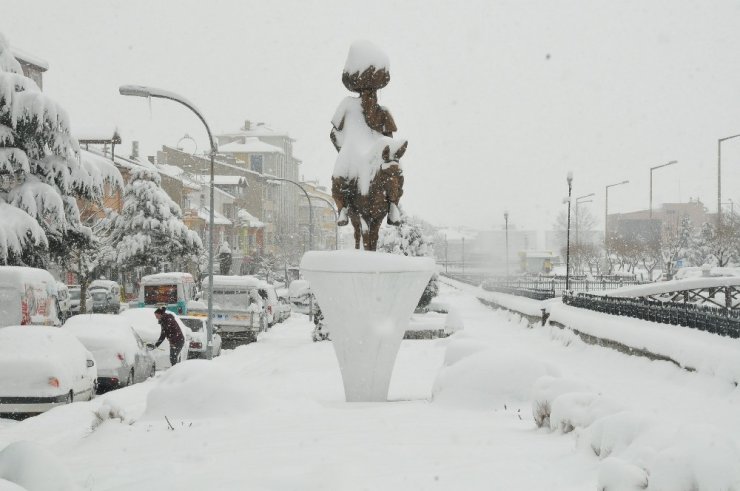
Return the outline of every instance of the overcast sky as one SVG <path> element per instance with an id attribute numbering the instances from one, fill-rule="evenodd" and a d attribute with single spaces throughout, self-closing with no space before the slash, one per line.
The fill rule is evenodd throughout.
<path id="1" fill-rule="evenodd" d="M 301 175 L 328 184 L 336 155 L 328 137 L 333 110 L 348 93 L 341 83 L 341 72 L 351 41 L 369 38 L 389 54 L 392 80 L 380 93 L 380 101 L 392 111 L 401 135 L 411 142 L 403 161 L 406 178 L 403 206 L 437 225 L 466 225 L 484 229 L 502 226 L 504 209 L 509 209 L 512 224 L 523 228 L 550 229 L 567 193 L 566 173 L 574 172 L 574 197 L 596 192 L 596 201 L 587 205 L 603 224 L 604 185 L 628 179 L 631 184 L 610 190 L 610 211 L 621 212 L 648 208 L 650 167 L 676 159 L 679 165 L 654 171 L 654 203 L 701 198 L 713 212 L 717 205 L 717 138 L 740 133 L 740 2 L 720 0 L 552 1 L 272 1 L 38 1 L 4 2 L 0 28 L 12 45 L 48 61 L 44 90 L 68 110 L 77 136 L 119 128 L 127 152 L 132 140 L 140 140 L 145 156 L 162 144 L 175 145 L 186 132 L 197 140 L 199 151 L 208 145 L 203 127 L 187 110 L 167 101 L 126 98 L 117 93 L 121 84 L 145 84 L 178 92 L 198 105 L 215 132 L 236 130 L 246 118 L 284 129 L 296 140 L 295 154 L 303 160 Z M 740 201 L 740 138 L 723 144 L 723 196 Z"/>

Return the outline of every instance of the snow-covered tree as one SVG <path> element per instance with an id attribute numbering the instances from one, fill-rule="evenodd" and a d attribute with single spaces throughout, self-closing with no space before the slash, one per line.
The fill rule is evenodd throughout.
<path id="1" fill-rule="evenodd" d="M 163 263 L 183 264 L 189 259 L 197 258 L 201 251 L 202 245 L 200 238 L 183 223 L 181 209 L 166 193 L 161 187 L 161 178 L 156 170 L 141 166 L 131 170 L 129 181 L 124 190 L 124 204 L 121 212 L 113 221 L 111 233 L 111 243 L 115 245 L 117 261 L 118 265 L 126 268 L 140 266 L 149 266 L 158 267 Z"/>
<path id="2" fill-rule="evenodd" d="M 693 254 L 693 259 L 697 265 L 701 265 L 707 262 L 722 267 L 727 266 L 729 262 L 737 260 L 738 246 L 740 242 L 740 215 L 729 213 L 723 213 L 720 224 L 709 222 L 704 223 L 699 233 L 696 238 L 696 249 Z"/>
<path id="3" fill-rule="evenodd" d="M 424 235 L 422 225 L 409 218 L 401 209 L 401 223 L 397 226 L 385 226 L 380 229 L 377 247 L 377 251 L 415 257 L 434 257 L 433 243 L 428 237 Z M 438 293 L 439 288 L 437 274 L 435 273 L 430 280 L 420 298 L 417 309 L 424 309 Z"/>
<path id="4" fill-rule="evenodd" d="M 681 219 L 680 224 L 674 227 L 664 225 L 663 239 L 661 245 L 661 253 L 664 266 L 664 272 L 671 279 L 675 273 L 674 267 L 678 260 L 689 256 L 694 240 L 694 228 L 688 215 L 684 215 Z"/>
<path id="5" fill-rule="evenodd" d="M 44 266 L 50 258 L 65 258 L 72 247 L 92 241 L 92 231 L 81 222 L 76 198 L 95 202 L 103 196 L 106 184 L 120 185 L 121 177 L 114 165 L 106 164 L 98 167 L 81 160 L 77 142 L 71 135 L 68 115 L 59 105 L 42 93 L 34 81 L 23 75 L 21 67 L 13 55 L 5 38 L 0 33 L 0 217 L 0 263 Z"/>

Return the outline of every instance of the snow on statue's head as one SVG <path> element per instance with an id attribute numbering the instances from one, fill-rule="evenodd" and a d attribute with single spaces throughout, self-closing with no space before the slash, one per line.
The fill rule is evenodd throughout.
<path id="1" fill-rule="evenodd" d="M 342 75 L 342 81 L 346 88 L 352 92 L 375 91 L 384 87 L 390 82 L 390 67 L 388 56 L 376 45 L 368 41 L 361 40 L 355 42 L 351 45 Z"/>

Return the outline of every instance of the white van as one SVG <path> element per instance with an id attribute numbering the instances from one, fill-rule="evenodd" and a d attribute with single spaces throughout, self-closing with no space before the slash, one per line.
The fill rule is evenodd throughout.
<path id="1" fill-rule="evenodd" d="M 57 285 L 56 281 L 48 271 L 34 268 L 11 266 L 0 266 L 0 327 L 16 325 L 60 325 Z"/>
<path id="2" fill-rule="evenodd" d="M 188 273 L 178 272 L 168 272 L 155 274 L 142 277 L 140 284 L 139 293 L 138 307 L 156 307 L 163 304 L 167 306 L 167 309 L 179 315 L 184 315 L 188 314 L 189 303 L 195 300 L 196 290 L 196 286 L 192 275 Z"/>

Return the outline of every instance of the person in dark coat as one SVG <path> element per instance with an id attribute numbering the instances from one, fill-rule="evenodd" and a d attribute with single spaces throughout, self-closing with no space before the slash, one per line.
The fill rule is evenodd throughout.
<path id="1" fill-rule="evenodd" d="M 160 307 L 155 310 L 155 315 L 161 327 L 161 334 L 158 340 L 152 347 L 156 348 L 167 338 L 170 345 L 170 361 L 172 366 L 176 365 L 180 353 L 184 345 L 185 339 L 183 334 L 175 318 L 171 313 L 167 312 L 165 307 Z"/>

